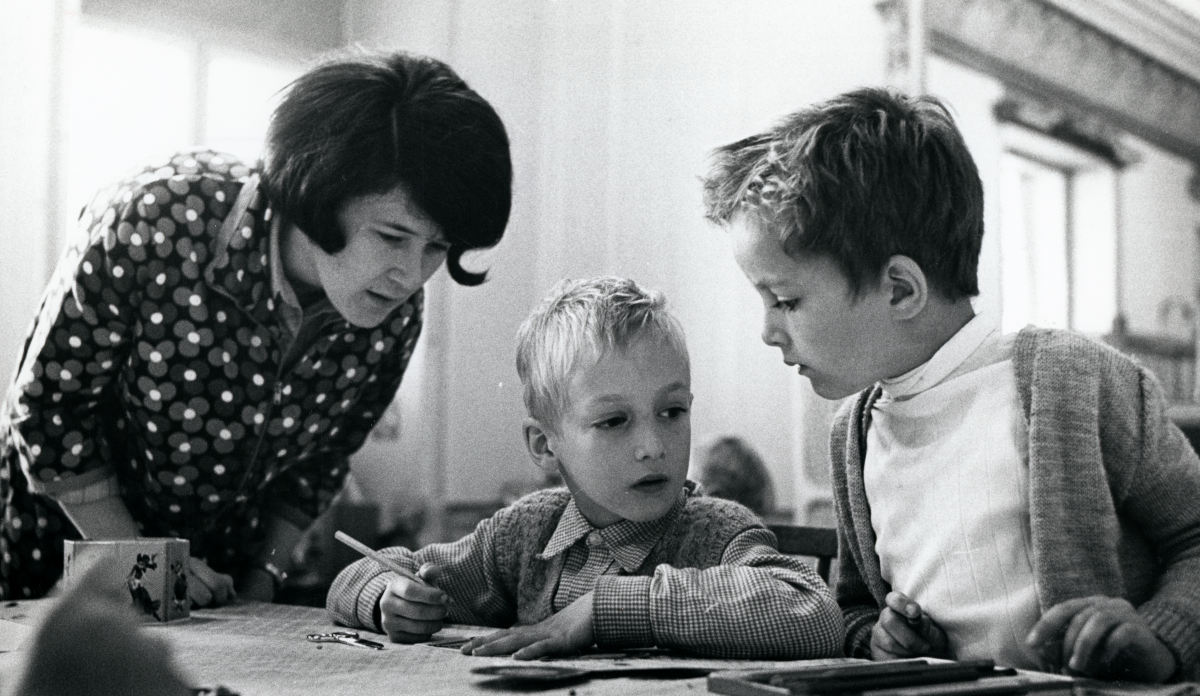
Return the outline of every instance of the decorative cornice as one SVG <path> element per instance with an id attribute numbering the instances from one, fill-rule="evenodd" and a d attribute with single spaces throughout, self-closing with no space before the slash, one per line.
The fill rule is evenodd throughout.
<path id="1" fill-rule="evenodd" d="M 1101 30 L 1046 0 L 925 0 L 929 50 L 997 76 L 1007 84 L 1050 99 L 1056 99 L 1098 115 L 1125 131 L 1200 163 L 1200 81 L 1143 52 L 1120 37 Z"/>
<path id="2" fill-rule="evenodd" d="M 1042 0 L 1073 15 L 1087 24 L 1118 39 L 1127 45 L 1182 73 L 1193 80 L 1200 81 L 1200 19 L 1163 0 Z"/>

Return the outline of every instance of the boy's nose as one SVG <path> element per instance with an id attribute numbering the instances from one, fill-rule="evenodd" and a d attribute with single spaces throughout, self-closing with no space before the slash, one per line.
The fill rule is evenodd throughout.
<path id="1" fill-rule="evenodd" d="M 764 343 L 770 346 L 782 348 L 788 342 L 788 335 L 784 330 L 773 322 L 769 312 L 764 318 L 763 329 L 761 334 L 761 338 Z"/>
<path id="2" fill-rule="evenodd" d="M 665 454 L 665 448 L 663 439 L 659 434 L 656 429 L 646 427 L 643 431 L 637 442 L 635 450 L 635 457 L 639 460 L 646 460 L 662 458 Z"/>

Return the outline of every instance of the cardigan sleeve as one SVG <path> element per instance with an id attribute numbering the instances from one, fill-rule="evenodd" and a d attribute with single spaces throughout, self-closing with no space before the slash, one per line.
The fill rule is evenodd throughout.
<path id="1" fill-rule="evenodd" d="M 380 553 L 414 572 L 425 563 L 437 564 L 440 572 L 435 584 L 450 597 L 448 620 L 455 623 L 508 628 L 516 619 L 516 598 L 501 578 L 496 561 L 498 519 L 502 512 L 482 521 L 472 533 L 455 542 L 430 544 L 415 552 L 403 547 L 384 548 Z M 326 608 L 332 619 L 339 624 L 382 632 L 382 627 L 376 623 L 375 611 L 389 583 L 399 577 L 396 573 L 385 569 L 371 559 L 363 558 L 339 572 L 327 595 Z"/>
<path id="2" fill-rule="evenodd" d="M 1158 561 L 1159 574 L 1151 597 L 1137 608 L 1164 643 L 1175 653 L 1184 674 L 1195 674 L 1200 667 L 1200 459 L 1177 426 L 1166 416 L 1164 395 L 1157 381 L 1144 370 L 1139 369 L 1139 387 L 1141 450 L 1135 467 L 1123 461 L 1105 462 L 1117 495 L 1119 514 L 1132 520 L 1154 548 Z"/>

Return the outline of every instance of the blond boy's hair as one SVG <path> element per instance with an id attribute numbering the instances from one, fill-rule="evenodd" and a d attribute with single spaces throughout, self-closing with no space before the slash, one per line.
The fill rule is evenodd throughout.
<path id="1" fill-rule="evenodd" d="M 632 280 L 610 276 L 589 279 L 560 281 L 523 322 L 517 333 L 517 371 L 523 386 L 523 397 L 528 414 L 550 429 L 556 429 L 560 418 L 567 405 L 567 386 L 571 372 L 583 359 L 598 360 L 609 350 L 627 348 L 637 336 L 661 339 L 677 351 L 687 362 L 688 356 L 682 327 L 666 308 L 665 297 L 659 292 L 642 288 Z"/>

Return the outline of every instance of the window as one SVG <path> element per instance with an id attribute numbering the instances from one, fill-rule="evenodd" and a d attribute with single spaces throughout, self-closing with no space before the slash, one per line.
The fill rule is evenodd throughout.
<path id="1" fill-rule="evenodd" d="M 67 201 L 63 230 L 73 230 L 79 211 L 100 188 L 115 181 L 134 168 L 165 159 L 173 152 L 200 145 L 231 152 L 249 163 L 260 156 L 269 116 L 277 101 L 279 91 L 302 72 L 300 66 L 185 38 L 114 26 L 104 22 L 82 22 L 74 32 L 68 87 L 66 129 Z"/>
<path id="2" fill-rule="evenodd" d="M 1000 127 L 1005 148 L 1000 167 L 1000 240 L 1003 331 L 1010 332 L 1029 324 L 1073 329 L 1097 335 L 1110 330 L 1117 311 L 1117 213 L 1116 198 L 1117 170 L 1111 162 L 1063 142 L 1017 125 L 1005 124 Z"/>

